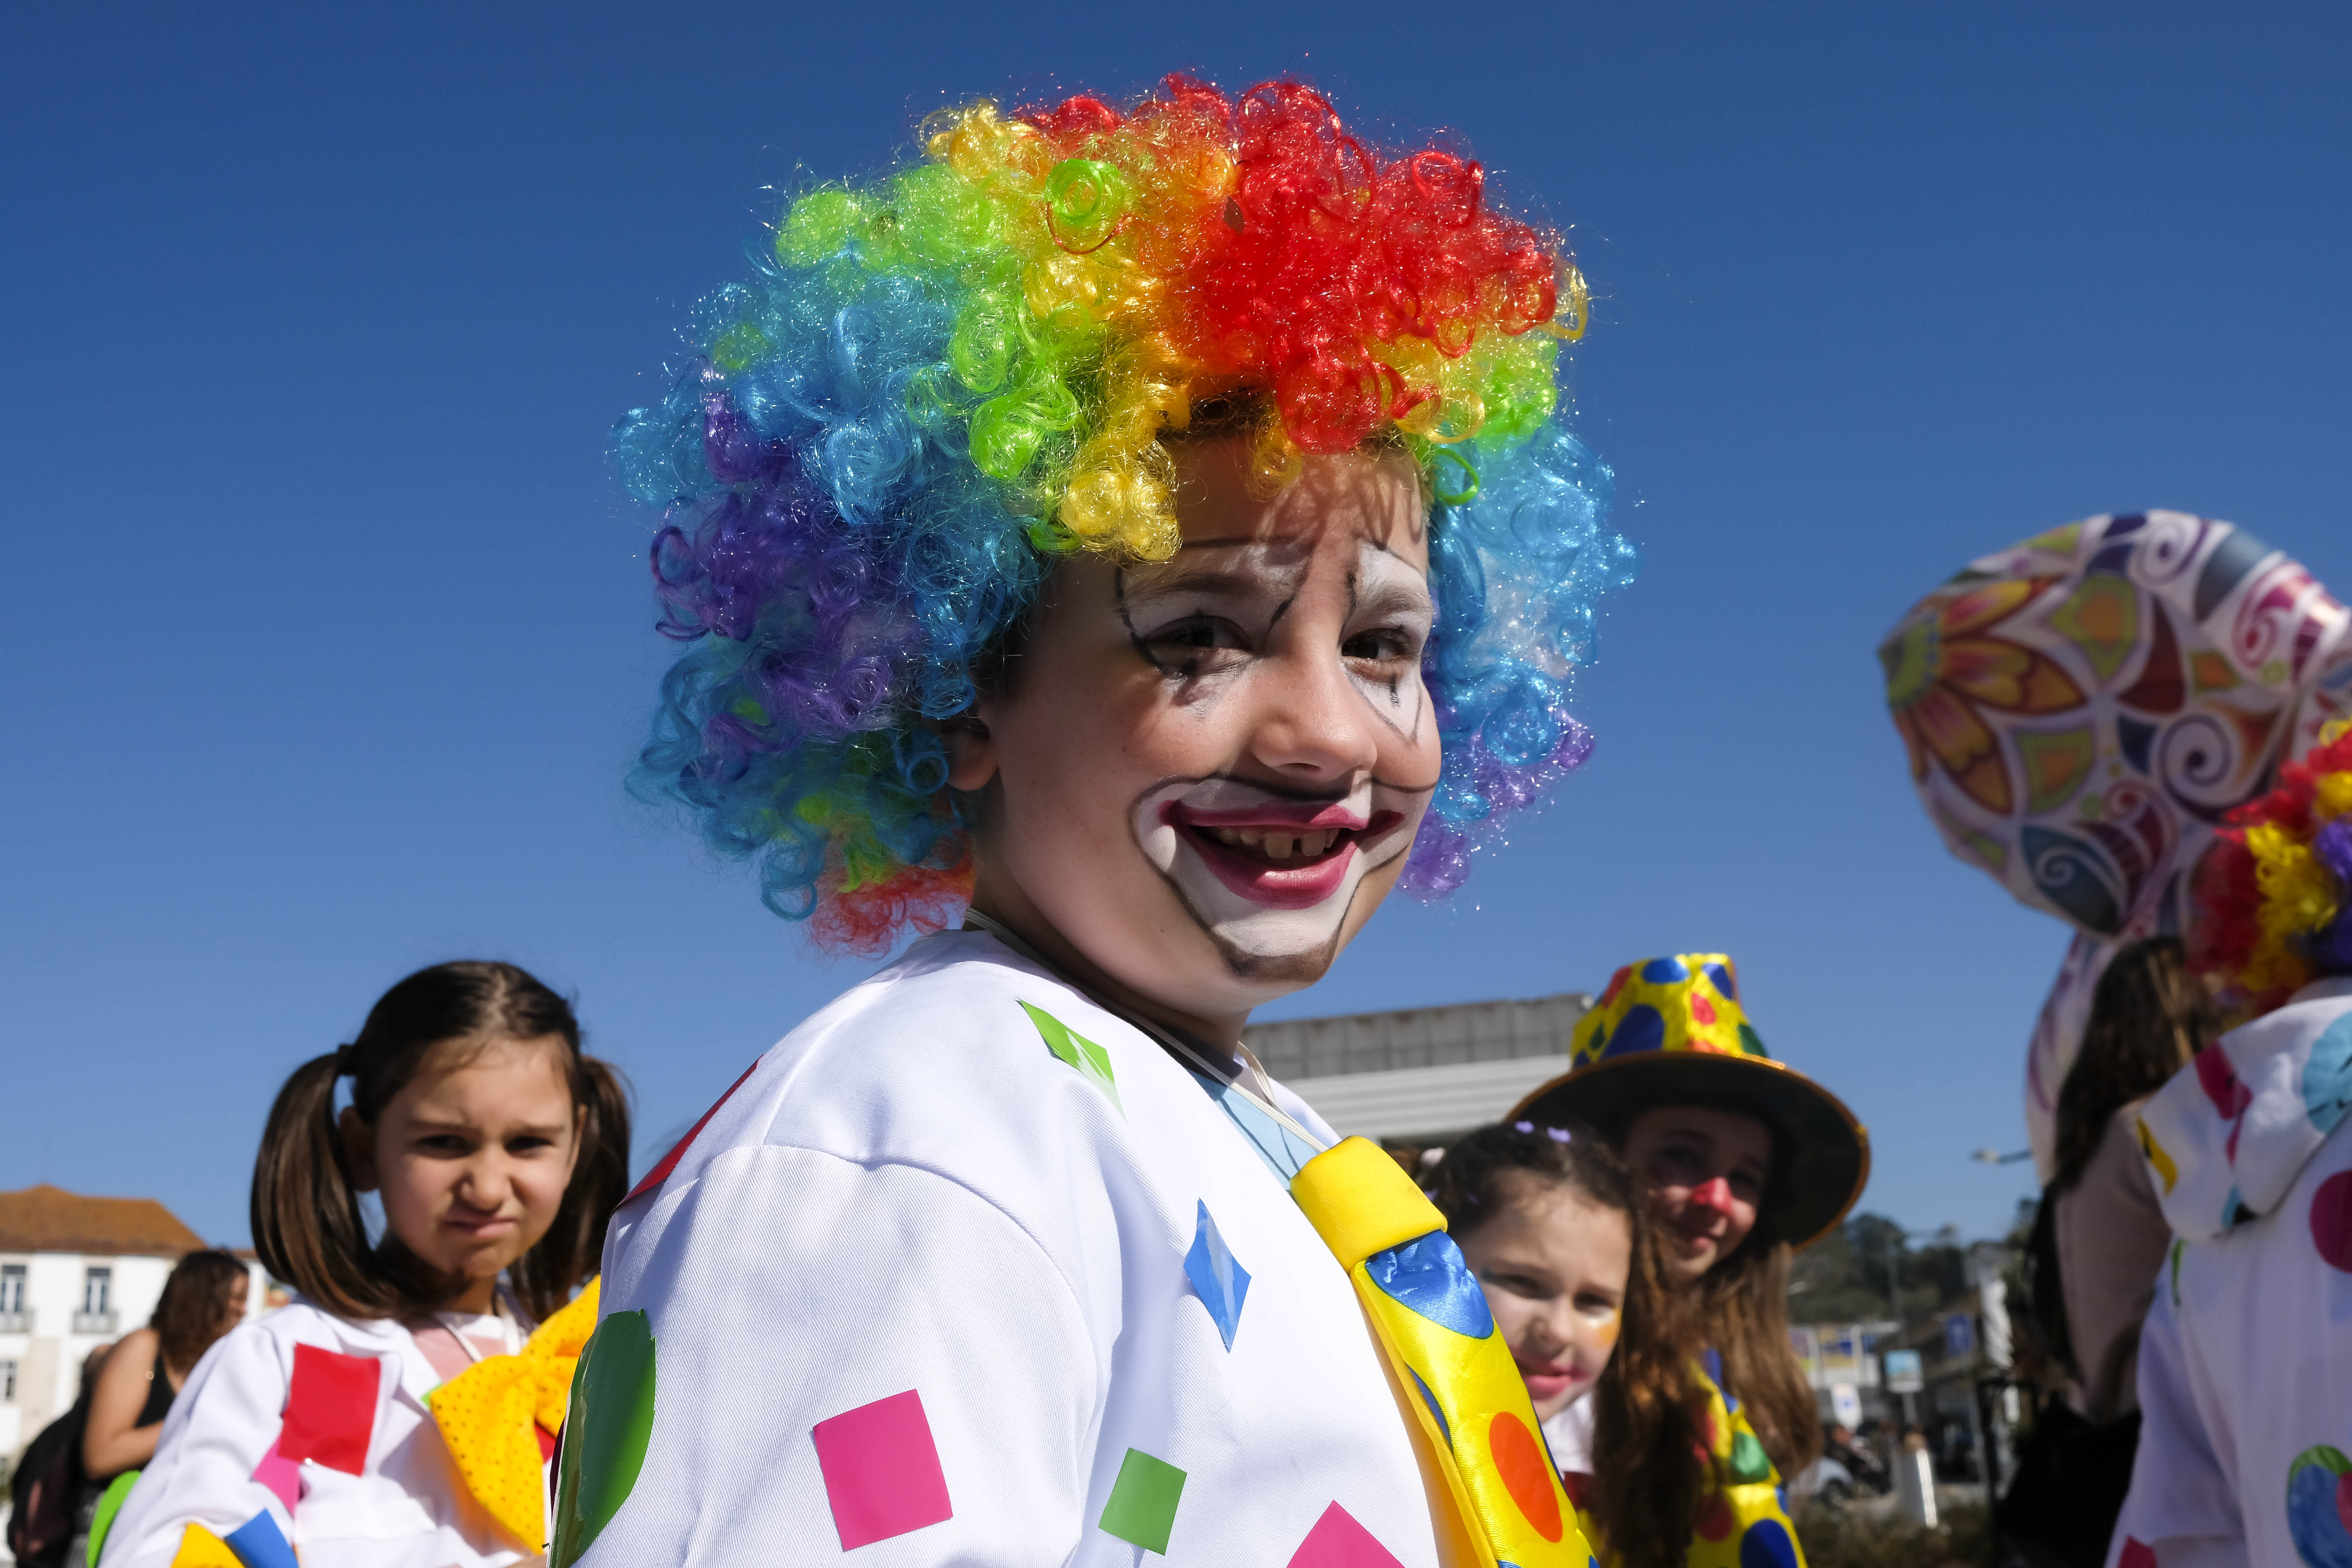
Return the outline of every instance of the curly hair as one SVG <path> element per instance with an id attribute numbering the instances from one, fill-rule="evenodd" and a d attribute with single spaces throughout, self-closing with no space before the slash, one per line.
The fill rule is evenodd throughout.
<path id="1" fill-rule="evenodd" d="M 1174 75 L 1124 111 L 1091 96 L 1007 115 L 983 100 L 924 121 L 921 162 L 873 180 L 803 190 L 751 256 L 752 271 L 697 307 L 692 355 L 659 403 L 625 415 L 614 439 L 625 485 L 663 517 L 649 555 L 666 635 L 688 646 L 672 668 L 632 788 L 684 805 L 718 854 L 757 862 L 765 903 L 830 947 L 868 952 L 953 918 L 971 886 L 970 805 L 951 790 L 936 722 L 965 710 L 1057 561 L 1076 550 L 1161 561 L 1178 545 L 1169 435 L 1186 430 L 1197 404 L 1240 407 L 1260 484 L 1285 484 L 1306 455 L 1394 441 L 1414 454 L 1433 503 L 1431 577 L 1439 619 L 1423 658 L 1446 763 L 1403 881 L 1427 896 L 1460 884 L 1471 849 L 1586 756 L 1591 740 L 1565 703 L 1570 671 L 1590 660 L 1598 596 L 1632 580 L 1634 551 L 1606 526 L 1612 473 L 1556 422 L 1559 345 L 1584 329 L 1586 287 L 1554 236 L 1493 208 L 1480 163 L 1433 146 L 1391 157 L 1349 133 L 1327 100 L 1294 81 L 1265 82 L 1236 97 Z"/>
<path id="2" fill-rule="evenodd" d="M 2322 731 L 2319 743 L 2301 760 L 2282 765 L 2278 787 L 2229 814 L 2229 826 L 2198 869 L 2192 964 L 2200 971 L 2221 976 L 2243 1005 L 2258 1013 L 2274 1005 L 2318 977 L 2352 973 L 2352 723 L 2338 721 Z"/>

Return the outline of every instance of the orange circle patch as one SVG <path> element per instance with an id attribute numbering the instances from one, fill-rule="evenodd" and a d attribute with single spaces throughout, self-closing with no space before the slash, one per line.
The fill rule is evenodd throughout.
<path id="1" fill-rule="evenodd" d="M 1562 1539 L 1563 1522 L 1553 1476 L 1543 1448 L 1512 1412 L 1498 1412 L 1490 1426 L 1488 1439 L 1498 1474 L 1521 1512 L 1545 1541 L 1556 1542 Z"/>

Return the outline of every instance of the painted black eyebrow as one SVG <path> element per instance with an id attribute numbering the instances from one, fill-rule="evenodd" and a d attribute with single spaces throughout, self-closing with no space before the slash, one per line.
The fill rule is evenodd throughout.
<path id="1" fill-rule="evenodd" d="M 1217 570 L 1208 570 L 1196 573 L 1172 574 L 1160 581 L 1149 579 L 1129 584 L 1121 580 L 1124 598 L 1149 601 L 1193 594 L 1207 595 L 1222 594 L 1238 596 L 1262 596 L 1269 593 L 1295 593 L 1292 584 L 1269 584 L 1257 575 Z"/>

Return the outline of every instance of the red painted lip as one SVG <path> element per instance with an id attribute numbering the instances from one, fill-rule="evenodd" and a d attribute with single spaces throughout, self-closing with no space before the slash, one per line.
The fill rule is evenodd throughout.
<path id="1" fill-rule="evenodd" d="M 1343 885 L 1359 851 L 1353 839 L 1344 840 L 1320 860 L 1293 868 L 1277 868 L 1269 863 L 1239 854 L 1188 824 L 1177 823 L 1179 834 L 1226 889 L 1250 901 L 1274 909 L 1306 909 L 1326 901 Z"/>

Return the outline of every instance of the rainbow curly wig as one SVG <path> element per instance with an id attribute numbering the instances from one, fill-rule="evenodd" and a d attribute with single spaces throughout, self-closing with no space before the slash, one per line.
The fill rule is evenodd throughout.
<path id="1" fill-rule="evenodd" d="M 2323 731 L 2320 744 L 2300 761 L 2284 764 L 2278 788 L 2236 809 L 2199 878 L 2198 967 L 2221 975 L 2255 1011 L 2266 1010 L 2316 977 L 2352 973 L 2352 725 L 2340 721 Z"/>
<path id="2" fill-rule="evenodd" d="M 1463 881 L 1470 850 L 1585 757 L 1591 740 L 1565 706 L 1570 672 L 1591 658 L 1596 599 L 1633 577 L 1633 548 L 1605 527 L 1612 473 L 1555 421 L 1559 343 L 1582 332 L 1587 293 L 1555 236 L 1493 210 L 1480 164 L 1436 148 L 1388 156 L 1348 133 L 1328 100 L 1295 82 L 1266 82 L 1235 98 L 1175 75 L 1126 111 L 1089 96 L 1007 116 L 984 100 L 925 121 L 920 162 L 875 180 L 804 190 L 752 254 L 752 273 L 700 302 L 692 358 L 657 405 L 631 411 L 615 429 L 616 458 L 628 489 L 664 514 L 650 556 L 665 634 L 688 646 L 672 668 L 633 787 L 685 805 L 716 852 L 757 862 L 766 903 L 829 947 L 867 952 L 956 918 L 970 889 L 969 803 L 956 797 L 934 721 L 960 713 L 1058 559 L 1077 550 L 1160 561 L 1178 545 L 1168 433 L 1183 431 L 1203 401 L 1244 412 L 1259 481 L 1278 487 L 1309 453 L 1343 453 L 1377 439 L 1411 450 L 1433 500 L 1431 582 L 1440 614 L 1423 664 L 1440 722 L 1445 773 L 1407 866 L 1405 886 L 1433 896 Z"/>

